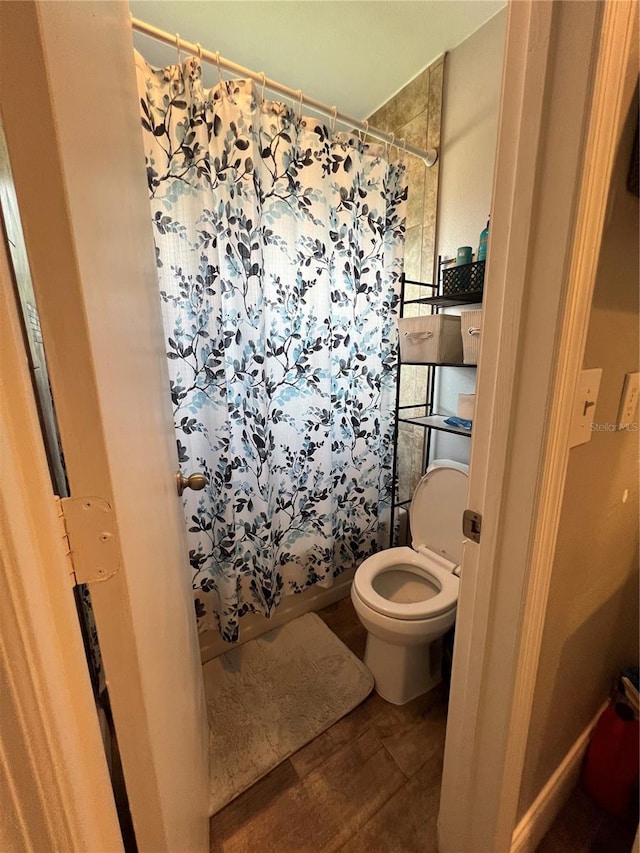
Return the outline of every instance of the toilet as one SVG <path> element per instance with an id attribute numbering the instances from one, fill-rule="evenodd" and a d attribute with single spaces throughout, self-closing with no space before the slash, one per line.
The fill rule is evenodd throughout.
<path id="1" fill-rule="evenodd" d="M 412 547 L 389 548 L 366 559 L 356 571 L 351 590 L 351 598 L 358 616 L 368 633 L 364 661 L 374 677 L 376 691 L 384 699 L 399 706 L 428 691 L 441 680 L 442 637 L 455 622 L 459 580 L 457 575 L 462 557 L 462 517 L 466 506 L 468 483 L 468 466 L 449 460 L 439 460 L 431 465 L 416 487 L 409 511 Z"/>

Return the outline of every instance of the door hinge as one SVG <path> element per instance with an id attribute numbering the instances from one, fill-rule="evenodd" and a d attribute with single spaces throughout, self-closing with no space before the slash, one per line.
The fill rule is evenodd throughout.
<path id="1" fill-rule="evenodd" d="M 463 514 L 463 535 L 468 539 L 475 543 L 479 543 L 481 538 L 482 519 L 482 515 L 469 509 L 466 509 Z"/>
<path id="2" fill-rule="evenodd" d="M 105 499 L 96 497 L 61 498 L 55 497 L 60 525 L 60 531 L 65 553 L 71 585 L 92 583 L 105 581 L 114 576 L 120 569 L 120 548 L 114 513 L 110 505 Z"/>

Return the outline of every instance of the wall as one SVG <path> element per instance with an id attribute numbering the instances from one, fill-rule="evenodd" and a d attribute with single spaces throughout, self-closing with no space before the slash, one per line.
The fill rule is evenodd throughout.
<path id="1" fill-rule="evenodd" d="M 426 282 L 437 282 L 437 255 L 452 256 L 459 245 L 473 245 L 476 251 L 479 234 L 485 225 L 491 202 L 501 84 L 502 61 L 508 11 L 504 8 L 457 47 L 426 69 L 370 117 L 371 123 L 417 145 L 439 148 L 441 155 L 437 165 L 427 170 L 418 159 L 408 158 L 409 190 L 405 255 L 405 274 L 407 278 Z M 425 429 L 400 423 L 398 434 L 398 500 L 410 500 L 423 469 Z M 458 393 L 472 393 L 475 385 L 475 370 L 449 368 L 438 371 L 436 405 L 437 413 L 455 414 Z M 404 366 L 401 373 L 400 404 L 407 406 L 424 402 L 429 367 Z M 434 432 L 432 458 L 451 458 L 468 463 L 470 448 L 469 439 Z M 409 285 L 406 290 L 406 300 L 429 295 L 430 291 Z M 404 316 L 431 313 L 428 306 L 408 305 Z M 422 416 L 426 410 L 417 407 L 402 413 L 408 416 Z"/>
<path id="2" fill-rule="evenodd" d="M 480 233 L 485 226 L 491 206 L 507 15 L 506 7 L 447 55 L 443 95 L 442 132 L 442 151 L 437 222 L 437 256 L 454 257 L 458 246 L 471 245 L 476 255 Z M 437 402 L 438 413 L 447 415 L 456 414 L 457 393 L 473 393 L 475 382 L 475 370 L 450 368 L 438 371 Z M 469 462 L 470 443 L 468 439 L 440 433 L 437 437 L 435 451 L 437 458 L 450 458 L 463 462 Z M 450 313 L 460 313 L 455 309 L 450 309 Z"/>
<path id="3" fill-rule="evenodd" d="M 413 144 L 425 148 L 441 148 L 441 118 L 444 70 L 444 57 L 440 57 L 405 86 L 369 118 L 371 124 Z M 435 267 L 437 202 L 439 189 L 440 160 L 430 169 L 418 158 L 408 156 L 407 161 L 408 199 L 404 274 L 408 280 L 434 282 Z M 425 429 L 407 424 L 400 424 L 398 434 L 398 501 L 409 500 L 422 473 L 425 435 Z M 424 402 L 426 396 L 427 368 L 419 366 L 404 366 L 401 371 L 400 390 L 400 404 L 410 406 Z M 404 299 L 410 299 L 432 295 L 431 290 L 407 285 Z M 427 306 L 411 305 L 404 310 L 405 317 L 429 313 Z M 404 412 L 405 416 L 424 416 L 424 405 Z"/>
<path id="4" fill-rule="evenodd" d="M 638 432 L 604 430 L 594 432 L 590 442 L 571 450 L 536 684 L 536 691 L 520 794 L 519 815 L 523 815 L 606 698 L 613 678 L 621 665 L 638 660 Z M 625 184 L 637 114 L 637 92 L 631 97 L 637 78 L 637 60 L 627 87 L 628 103 L 632 104 L 619 149 L 615 167 L 591 313 L 584 362 L 584 368 L 602 367 L 603 375 L 594 423 L 603 425 L 615 423 L 625 373 L 638 370 L 638 197 L 627 192 Z"/>
<path id="5" fill-rule="evenodd" d="M 503 56 L 507 16 L 506 7 L 448 54 L 444 84 L 442 126 L 442 156 L 438 213 L 438 253 L 452 257 L 459 245 L 471 245 L 476 252 L 480 232 L 485 226 L 491 203 L 502 73 Z"/>

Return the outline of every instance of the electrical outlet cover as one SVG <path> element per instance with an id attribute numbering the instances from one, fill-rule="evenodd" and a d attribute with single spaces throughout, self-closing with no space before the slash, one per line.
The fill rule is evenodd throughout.
<path id="1" fill-rule="evenodd" d="M 626 373 L 618 414 L 617 423 L 619 429 L 628 429 L 633 425 L 637 408 L 640 389 L 640 372 Z"/>

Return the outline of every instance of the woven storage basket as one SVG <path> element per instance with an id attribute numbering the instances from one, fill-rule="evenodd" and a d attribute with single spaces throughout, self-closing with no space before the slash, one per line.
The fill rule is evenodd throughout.
<path id="1" fill-rule="evenodd" d="M 461 330 L 463 350 L 464 363 L 474 365 L 478 363 L 481 339 L 482 317 L 482 309 L 466 311 L 461 312 Z"/>
<path id="2" fill-rule="evenodd" d="M 402 362 L 409 363 L 440 363 L 444 362 L 457 363 L 462 363 L 462 343 L 460 331 L 460 317 L 454 315 L 435 314 L 420 317 L 404 318 L 398 320 L 398 326 L 400 341 L 400 354 Z"/>
<path id="3" fill-rule="evenodd" d="M 477 261 L 472 263 L 459 266 L 453 266 L 442 270 L 442 296 L 464 296 L 468 294 L 481 294 L 483 289 L 485 266 L 485 261 Z"/>

